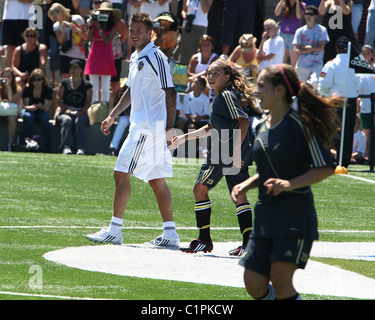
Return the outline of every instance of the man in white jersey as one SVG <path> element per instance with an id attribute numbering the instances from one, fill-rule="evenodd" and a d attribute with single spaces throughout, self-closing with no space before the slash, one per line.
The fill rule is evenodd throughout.
<path id="1" fill-rule="evenodd" d="M 174 126 L 176 106 L 176 94 L 167 58 L 154 44 L 151 40 L 153 22 L 147 13 L 136 13 L 131 17 L 129 29 L 131 41 L 136 50 L 132 55 L 130 61 L 127 87 L 119 102 L 107 118 L 102 122 L 101 129 L 106 136 L 110 133 L 109 129 L 118 115 L 131 105 L 129 134 L 120 151 L 114 170 L 115 185 L 116 187 L 113 205 L 113 216 L 109 227 L 86 237 L 90 240 L 99 243 L 111 242 L 115 244 L 122 244 L 121 226 L 123 222 L 124 214 L 130 195 L 130 179 L 132 175 L 149 183 L 155 194 L 163 222 L 163 234 L 149 243 L 158 246 L 179 246 L 179 238 L 177 234 L 173 217 L 171 193 L 164 178 L 173 176 L 171 154 L 167 145 L 166 132 Z"/>

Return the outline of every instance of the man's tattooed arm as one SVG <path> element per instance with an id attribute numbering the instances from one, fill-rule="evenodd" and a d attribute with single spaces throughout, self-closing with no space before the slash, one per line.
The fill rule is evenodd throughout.
<path id="1" fill-rule="evenodd" d="M 166 128 L 167 130 L 173 128 L 174 128 L 175 119 L 176 113 L 176 105 L 177 93 L 174 87 L 173 87 L 162 89 L 165 91 L 166 95 L 165 94 L 166 100 L 167 115 Z"/>

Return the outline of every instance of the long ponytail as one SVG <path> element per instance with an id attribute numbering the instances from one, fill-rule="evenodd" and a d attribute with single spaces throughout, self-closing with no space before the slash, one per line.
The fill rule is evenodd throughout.
<path id="1" fill-rule="evenodd" d="M 320 139 L 325 147 L 330 148 L 333 144 L 334 138 L 337 137 L 340 126 L 340 121 L 337 112 L 337 108 L 343 107 L 343 98 L 337 96 L 333 96 L 328 98 L 324 98 L 315 93 L 311 87 L 306 83 L 300 81 L 296 72 L 289 64 L 282 64 L 280 65 L 272 65 L 266 68 L 267 73 L 265 77 L 271 82 L 273 86 L 282 85 L 285 87 L 285 98 L 287 103 L 292 104 L 294 95 L 298 100 L 298 112 L 304 123 L 306 134 L 308 129 L 309 132 Z M 306 136 L 309 137 L 308 133 Z"/>

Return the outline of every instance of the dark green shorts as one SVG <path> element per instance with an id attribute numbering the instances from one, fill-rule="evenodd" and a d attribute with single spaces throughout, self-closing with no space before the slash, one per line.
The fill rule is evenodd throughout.
<path id="1" fill-rule="evenodd" d="M 296 263 L 297 267 L 301 269 L 304 269 L 308 260 L 313 242 L 312 240 L 297 239 L 291 238 L 259 238 L 251 237 L 246 247 L 245 253 L 239 263 L 239 264 L 245 268 L 269 277 L 270 273 L 271 263 L 276 261 Z"/>
<path id="2" fill-rule="evenodd" d="M 371 114 L 369 113 L 360 113 L 360 115 L 362 123 L 362 128 L 365 129 L 370 129 L 371 123 Z"/>
<path id="3" fill-rule="evenodd" d="M 225 176 L 229 192 L 231 192 L 232 188 L 236 185 L 244 181 L 249 178 L 248 166 L 243 166 L 241 169 L 233 167 L 227 167 L 220 165 L 214 165 L 205 163 L 201 166 L 201 170 L 197 179 L 196 184 L 200 183 L 206 186 L 210 190 L 216 186 L 224 176 Z"/>

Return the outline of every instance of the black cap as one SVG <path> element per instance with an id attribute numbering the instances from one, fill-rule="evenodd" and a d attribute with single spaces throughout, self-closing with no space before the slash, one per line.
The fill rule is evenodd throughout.
<path id="1" fill-rule="evenodd" d="M 70 65 L 74 65 L 81 68 L 82 70 L 83 68 L 83 62 L 81 60 L 77 59 L 74 59 L 70 61 L 69 64 Z"/>
<path id="2" fill-rule="evenodd" d="M 348 43 L 350 42 L 349 38 L 345 37 L 347 36 L 343 36 L 339 38 L 336 43 L 336 48 L 345 49 L 349 48 L 348 47 Z"/>

